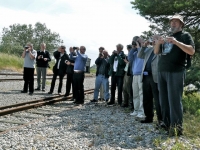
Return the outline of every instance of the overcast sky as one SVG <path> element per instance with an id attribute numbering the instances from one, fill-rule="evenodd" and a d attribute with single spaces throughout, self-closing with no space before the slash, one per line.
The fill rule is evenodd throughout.
<path id="1" fill-rule="evenodd" d="M 149 22 L 139 15 L 137 13 L 132 7 L 129 0 L 0 0 L 0 16 L 1 20 L 0 27 L 1 33 L 3 28 L 13 24 L 31 24 L 34 26 L 36 22 L 46 23 L 47 28 L 51 29 L 51 31 L 59 33 L 60 36 L 66 46 L 68 51 L 70 46 L 79 46 L 83 45 L 86 46 L 86 53 L 88 57 L 92 59 L 91 65 L 94 64 L 95 59 L 98 57 L 98 47 L 103 46 L 110 53 L 115 49 L 117 44 L 120 43 L 124 45 L 124 50 L 127 54 L 126 45 L 131 43 L 132 37 L 136 35 L 141 35 L 142 32 L 148 30 Z"/>

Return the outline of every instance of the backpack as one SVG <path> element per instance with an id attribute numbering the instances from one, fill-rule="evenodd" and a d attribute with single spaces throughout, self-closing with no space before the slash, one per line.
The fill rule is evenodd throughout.
<path id="1" fill-rule="evenodd" d="M 188 69 L 191 67 L 192 56 L 186 53 L 186 57 L 185 59 L 186 65 L 185 63 L 185 68 Z M 186 39 L 185 34 L 186 33 L 188 32 L 183 32 L 183 34 L 181 36 L 181 40 L 185 43 L 186 43 Z"/>

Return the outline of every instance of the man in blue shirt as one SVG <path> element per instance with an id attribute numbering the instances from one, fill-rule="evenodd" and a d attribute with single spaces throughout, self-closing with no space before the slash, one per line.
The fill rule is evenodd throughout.
<path id="1" fill-rule="evenodd" d="M 75 102 L 73 103 L 78 104 L 83 104 L 84 102 L 84 84 L 83 86 L 84 78 L 84 73 L 86 68 L 86 64 L 88 57 L 85 53 L 86 49 L 85 46 L 80 46 L 80 52 L 78 48 L 76 51 L 77 51 L 77 56 L 73 56 L 71 51 L 70 59 L 74 60 L 75 61 L 74 66 L 74 74 L 73 78 L 75 97 Z"/>

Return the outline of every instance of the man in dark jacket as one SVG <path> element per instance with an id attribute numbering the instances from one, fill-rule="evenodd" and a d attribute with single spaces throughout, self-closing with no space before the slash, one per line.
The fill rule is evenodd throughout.
<path id="1" fill-rule="evenodd" d="M 37 84 L 38 84 L 36 89 L 34 90 L 40 90 L 41 84 L 40 85 L 41 81 L 41 74 L 42 76 L 42 91 L 45 91 L 46 78 L 46 74 L 48 65 L 48 62 L 51 61 L 50 55 L 48 51 L 46 49 L 46 45 L 45 43 L 41 43 L 41 50 L 38 50 L 37 53 L 36 63 L 37 65 L 36 72 L 37 70 Z"/>
<path id="2" fill-rule="evenodd" d="M 68 59 L 70 60 L 66 62 L 67 66 L 67 70 L 66 71 L 67 75 L 66 86 L 66 92 L 64 96 L 65 97 L 69 96 L 69 95 L 71 88 L 71 84 L 72 86 L 72 91 L 73 95 L 72 100 L 74 100 L 75 96 L 73 90 L 74 92 L 73 85 L 74 87 L 73 82 L 74 67 L 74 63 L 75 61 L 71 59 Z M 69 52 L 70 52 L 69 56 L 71 55 L 76 56 L 75 48 L 76 49 L 78 48 L 76 47 L 70 47 Z"/>
<path id="3" fill-rule="evenodd" d="M 109 59 L 109 62 L 111 66 L 110 70 L 109 75 L 111 75 L 111 98 L 109 103 L 108 101 L 108 105 L 111 105 L 115 103 L 115 95 L 116 85 L 118 88 L 118 104 L 121 105 L 122 103 L 122 94 L 123 82 L 124 72 L 125 74 L 124 69 L 126 65 L 125 61 L 124 63 L 125 55 L 123 51 L 123 45 L 121 44 L 116 45 L 117 51 L 113 51 L 113 53 Z"/>
<path id="4" fill-rule="evenodd" d="M 66 68 L 67 66 L 65 62 L 67 61 L 65 60 L 69 60 L 69 56 L 67 55 L 65 49 L 67 48 L 64 46 L 60 46 L 57 51 L 56 50 L 53 54 L 56 60 L 56 63 L 53 68 L 53 79 L 52 79 L 50 91 L 49 90 L 48 94 L 52 94 L 55 86 L 55 82 L 58 75 L 59 77 L 59 81 L 58 94 L 61 95 L 62 86 L 63 82 L 63 78 L 66 73 Z"/>
<path id="5" fill-rule="evenodd" d="M 98 98 L 99 90 L 101 86 L 102 83 L 103 86 L 104 99 L 107 101 L 109 100 L 109 76 L 108 72 L 110 68 L 110 65 L 108 61 L 109 57 L 108 59 L 108 53 L 105 49 L 102 53 L 100 53 L 98 58 L 96 59 L 95 64 L 97 65 L 96 78 L 95 82 L 94 99 L 90 101 L 93 102 L 98 102 Z"/>

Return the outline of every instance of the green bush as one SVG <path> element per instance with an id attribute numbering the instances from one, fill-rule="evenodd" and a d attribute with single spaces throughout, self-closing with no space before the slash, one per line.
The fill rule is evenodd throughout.
<path id="1" fill-rule="evenodd" d="M 200 94 L 196 93 L 195 94 L 191 94 L 185 95 L 183 97 L 183 109 L 185 113 L 189 113 L 195 115 L 199 115 L 200 117 Z"/>

